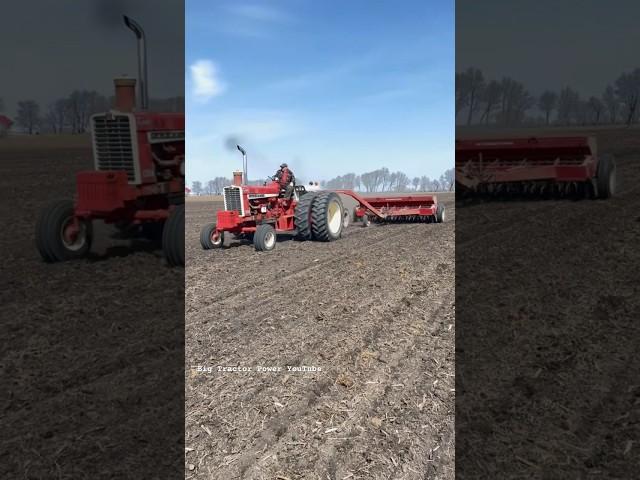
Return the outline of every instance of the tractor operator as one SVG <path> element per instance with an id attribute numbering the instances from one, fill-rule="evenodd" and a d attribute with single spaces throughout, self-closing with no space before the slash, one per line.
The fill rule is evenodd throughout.
<path id="1" fill-rule="evenodd" d="M 288 167 L 286 163 L 281 164 L 279 169 L 274 176 L 274 180 L 278 182 L 280 186 L 281 192 L 284 198 L 289 199 L 292 197 L 294 189 L 295 181 L 295 177 L 292 171 Z"/>

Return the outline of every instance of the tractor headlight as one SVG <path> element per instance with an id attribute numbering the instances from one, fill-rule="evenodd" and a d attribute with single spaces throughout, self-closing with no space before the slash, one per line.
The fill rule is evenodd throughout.
<path id="1" fill-rule="evenodd" d="M 266 213 L 267 211 L 267 207 L 264 205 L 260 207 L 262 208 L 260 209 L 262 213 Z"/>

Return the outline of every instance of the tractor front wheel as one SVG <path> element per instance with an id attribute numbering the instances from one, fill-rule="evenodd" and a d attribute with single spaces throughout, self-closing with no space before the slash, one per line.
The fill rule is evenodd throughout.
<path id="1" fill-rule="evenodd" d="M 202 248 L 206 250 L 210 249 L 219 248 L 223 247 L 225 232 L 221 232 L 216 235 L 216 223 L 212 223 L 206 225 L 201 229 L 200 240 Z"/>
<path id="2" fill-rule="evenodd" d="M 61 200 L 46 207 L 41 213 L 36 224 L 36 246 L 42 258 L 46 261 L 52 263 L 83 258 L 87 255 L 91 247 L 92 237 L 92 223 L 75 216 L 73 202 L 68 200 Z"/>
<path id="3" fill-rule="evenodd" d="M 162 240 L 162 245 L 165 257 L 170 266 L 184 266 L 185 262 L 184 239 L 184 223 L 185 217 L 184 204 L 176 206 L 174 210 L 170 212 L 170 214 L 164 225 Z"/>
<path id="4" fill-rule="evenodd" d="M 268 224 L 259 224 L 256 229 L 253 240 L 256 251 L 270 251 L 274 249 L 276 245 L 277 236 L 274 227 Z"/>

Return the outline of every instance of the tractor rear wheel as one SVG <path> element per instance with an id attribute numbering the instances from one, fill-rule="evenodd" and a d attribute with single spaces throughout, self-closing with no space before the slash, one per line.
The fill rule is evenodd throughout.
<path id="1" fill-rule="evenodd" d="M 316 193 L 309 192 L 301 196 L 300 199 L 297 203 L 295 208 L 294 217 L 295 227 L 297 231 L 296 237 L 300 240 L 310 240 L 312 236 L 311 227 L 311 207 L 313 202 L 317 195 Z"/>
<path id="2" fill-rule="evenodd" d="M 170 214 L 164 225 L 162 240 L 162 245 L 166 260 L 170 266 L 184 266 L 185 262 L 184 239 L 184 221 L 185 219 L 184 204 L 176 206 L 174 210 L 170 212 Z"/>
<path id="3" fill-rule="evenodd" d="M 314 240 L 319 241 L 332 241 L 338 239 L 341 235 L 343 228 L 343 212 L 344 210 L 342 202 L 338 194 L 334 192 L 325 192 L 318 195 L 312 203 L 311 214 L 311 229 Z"/>
<path id="4" fill-rule="evenodd" d="M 616 184 L 616 168 L 615 161 L 612 155 L 605 154 L 600 157 L 597 168 L 597 179 L 596 177 L 598 198 L 606 199 L 611 197 L 615 194 Z"/>
<path id="5" fill-rule="evenodd" d="M 47 206 L 40 214 L 36 223 L 36 246 L 41 256 L 45 261 L 50 263 L 78 259 L 85 257 L 91 248 L 92 238 L 92 222 L 75 217 L 73 202 L 69 200 L 61 200 Z"/>
<path id="6" fill-rule="evenodd" d="M 253 240 L 256 251 L 270 251 L 274 249 L 276 245 L 277 236 L 274 227 L 269 224 L 262 224 L 258 225 L 254 234 L 254 238 Z"/>
<path id="7" fill-rule="evenodd" d="M 200 240 L 202 248 L 206 250 L 216 248 L 221 248 L 224 243 L 224 232 L 220 232 L 217 238 L 214 239 L 214 236 L 216 228 L 216 223 L 211 223 L 204 226 L 201 230 L 200 236 Z"/>
<path id="8" fill-rule="evenodd" d="M 437 204 L 436 213 L 436 222 L 439 223 L 443 223 L 445 220 L 445 208 L 444 204 L 439 203 Z"/>

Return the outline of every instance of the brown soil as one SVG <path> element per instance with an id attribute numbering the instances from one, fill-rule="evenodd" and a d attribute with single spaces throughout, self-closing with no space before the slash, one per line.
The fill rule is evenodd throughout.
<path id="1" fill-rule="evenodd" d="M 251 244 L 236 242 L 226 249 L 204 251 L 199 244 L 200 228 L 214 219 L 219 202 L 186 202 L 186 448 L 187 478 L 246 479 L 321 479 L 454 478 L 454 205 L 447 193 L 448 223 L 375 225 L 367 229 L 353 224 L 337 242 L 325 243 L 281 239 L 273 252 L 256 252 Z M 217 366 L 252 367 L 252 372 L 219 372 Z M 288 372 L 287 366 L 320 367 L 320 372 Z M 282 367 L 281 372 L 258 372 L 257 367 Z M 211 372 L 198 372 L 198 366 L 212 368 Z"/>
<path id="2" fill-rule="evenodd" d="M 575 129 L 567 131 L 515 131 L 510 135 L 538 135 L 595 134 L 600 152 L 614 153 L 618 167 L 618 195 L 611 200 L 486 202 L 458 208 L 456 239 L 457 353 L 457 469 L 462 478 L 635 478 L 640 468 L 638 445 L 640 418 L 639 399 L 640 364 L 637 353 L 638 325 L 640 298 L 638 294 L 640 225 L 638 213 L 638 187 L 640 179 L 640 136 L 637 129 Z M 478 132 L 467 132 L 469 136 L 478 136 Z"/>
<path id="3" fill-rule="evenodd" d="M 153 478 L 150 471 L 165 472 L 172 467 L 182 473 L 182 442 L 182 413 L 180 409 L 183 348 L 183 270 L 166 268 L 160 251 L 148 244 L 113 238 L 114 230 L 98 226 L 96 246 L 89 260 L 59 264 L 44 264 L 35 248 L 34 227 L 39 210 L 50 201 L 74 196 L 76 171 L 93 169 L 88 137 L 65 139 L 25 137 L 0 139 L 0 215 L 4 222 L 0 236 L 5 268 L 0 278 L 0 302 L 3 311 L 0 338 L 0 404 L 2 431 L 0 478 Z"/>

